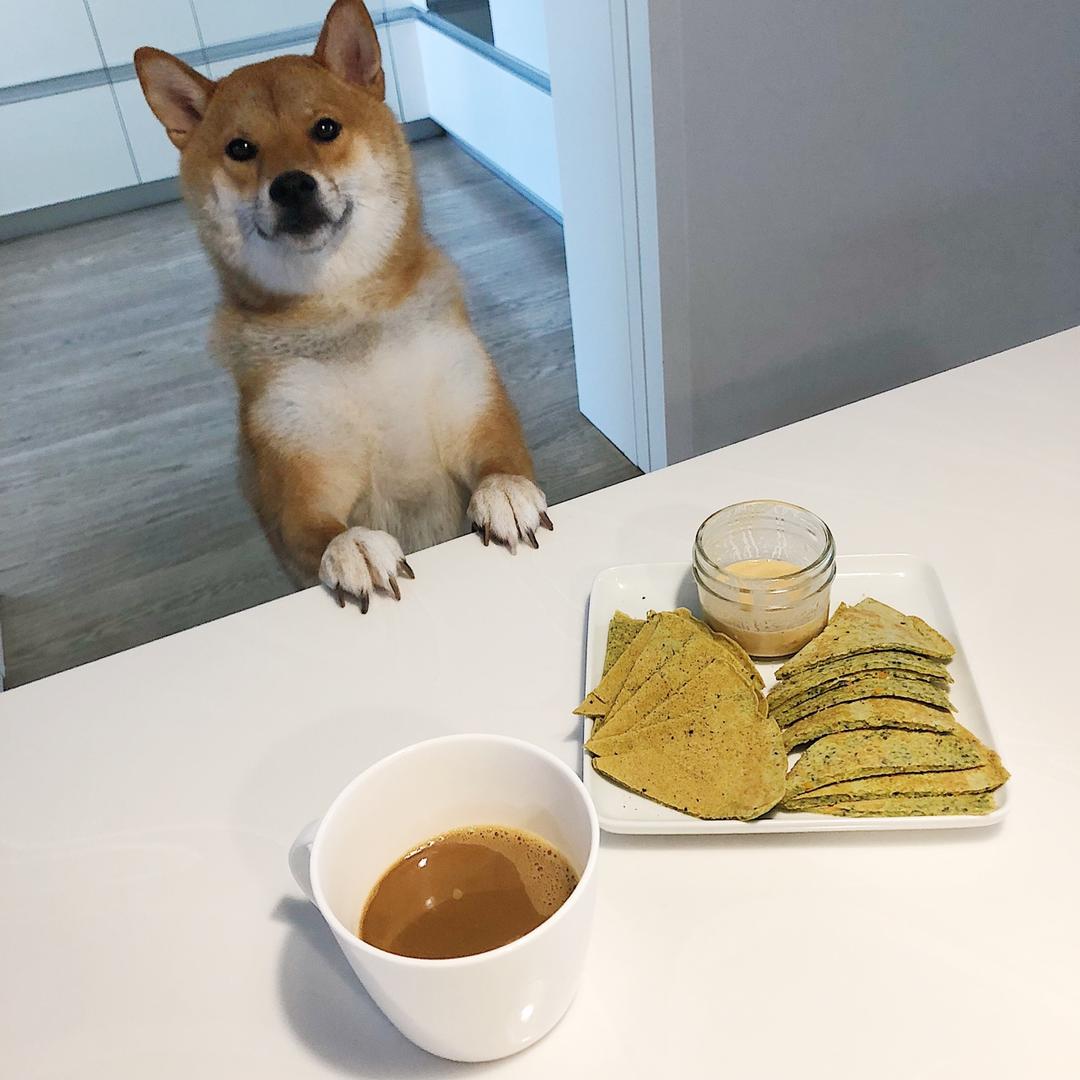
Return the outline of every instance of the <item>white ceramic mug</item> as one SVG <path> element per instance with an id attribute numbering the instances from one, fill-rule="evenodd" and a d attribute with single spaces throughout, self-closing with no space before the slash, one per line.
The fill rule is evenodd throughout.
<path id="1" fill-rule="evenodd" d="M 553 755 L 525 742 L 501 736 L 475 734 L 443 737 L 407 747 L 367 769 L 342 791 L 320 822 L 310 824 L 296 840 L 288 856 L 293 876 L 324 917 L 348 961 L 375 1003 L 408 1038 L 432 1054 L 460 1061 L 482 1061 L 506 1056 L 527 1047 L 553 1028 L 570 1005 L 579 982 L 592 922 L 599 835 L 596 811 L 578 776 Z M 579 883 L 567 901 L 540 926 L 509 944 L 484 953 L 453 959 L 417 959 L 389 953 L 360 940 L 355 933 L 363 905 L 385 871 L 418 843 L 458 826 L 497 824 L 528 830 L 555 844 L 579 874 Z"/>

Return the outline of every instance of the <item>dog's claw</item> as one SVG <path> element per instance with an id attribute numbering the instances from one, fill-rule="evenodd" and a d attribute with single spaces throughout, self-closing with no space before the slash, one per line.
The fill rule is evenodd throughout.
<path id="1" fill-rule="evenodd" d="M 398 569 L 398 573 L 406 577 L 411 580 L 415 579 L 415 574 L 408 562 L 404 558 L 399 562 Z"/>
<path id="2" fill-rule="evenodd" d="M 554 526 L 549 516 L 545 510 L 539 514 L 541 525 L 549 531 L 554 531 Z"/>
<path id="3" fill-rule="evenodd" d="M 399 588 L 396 577 L 391 576 L 388 580 L 388 586 L 396 601 L 400 601 L 401 597 L 400 589 Z"/>
<path id="4" fill-rule="evenodd" d="M 468 505 L 468 516 L 486 547 L 493 543 L 508 550 L 512 554 L 516 554 L 519 544 L 526 544 L 534 548 L 540 547 L 536 535 L 541 526 L 552 529 L 544 493 L 528 478 L 522 475 L 494 473 L 484 477 L 474 489 Z"/>
<path id="5" fill-rule="evenodd" d="M 370 594 L 366 591 L 362 591 L 359 595 L 359 600 L 360 610 L 362 614 L 367 614 L 369 609 L 370 601 Z"/>
<path id="6" fill-rule="evenodd" d="M 335 588 L 334 593 L 335 597 L 340 608 L 344 608 L 346 604 L 344 591 L 340 585 Z"/>

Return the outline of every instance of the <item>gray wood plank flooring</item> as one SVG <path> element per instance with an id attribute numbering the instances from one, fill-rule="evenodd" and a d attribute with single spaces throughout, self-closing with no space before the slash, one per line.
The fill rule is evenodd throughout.
<path id="1" fill-rule="evenodd" d="M 217 289 L 182 205 L 174 203 L 0 245 L 0 607 L 9 686 L 17 685 L 278 597 L 291 591 L 242 496 L 236 482 L 232 383 L 206 352 L 206 332 Z M 578 412 L 562 233 L 554 222 L 442 137 L 413 146 L 429 231 L 461 268 L 475 325 L 499 365 L 521 414 L 541 482 L 553 504 L 630 477 L 638 471 Z"/>

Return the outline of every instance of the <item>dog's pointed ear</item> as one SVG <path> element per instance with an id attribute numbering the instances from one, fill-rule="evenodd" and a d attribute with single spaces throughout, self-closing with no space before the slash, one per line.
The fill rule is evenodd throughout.
<path id="1" fill-rule="evenodd" d="M 203 117 L 216 84 L 171 54 L 149 47 L 141 47 L 134 53 L 134 65 L 145 97 L 152 111 L 165 128 L 169 138 L 178 149 L 182 149 Z"/>
<path id="2" fill-rule="evenodd" d="M 333 73 L 351 83 L 372 92 L 381 100 L 385 97 L 385 78 L 381 63 L 381 51 L 374 24 L 362 0 L 336 0 L 326 18 L 314 54 L 314 59 Z"/>

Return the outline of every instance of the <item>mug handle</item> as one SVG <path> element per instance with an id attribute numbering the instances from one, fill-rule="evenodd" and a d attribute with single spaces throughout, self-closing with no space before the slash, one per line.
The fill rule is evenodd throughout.
<path id="1" fill-rule="evenodd" d="M 290 848 L 288 859 L 290 870 L 296 882 L 311 903 L 316 903 L 311 882 L 310 863 L 312 846 L 321 821 L 316 820 L 310 823 L 300 832 Z"/>

